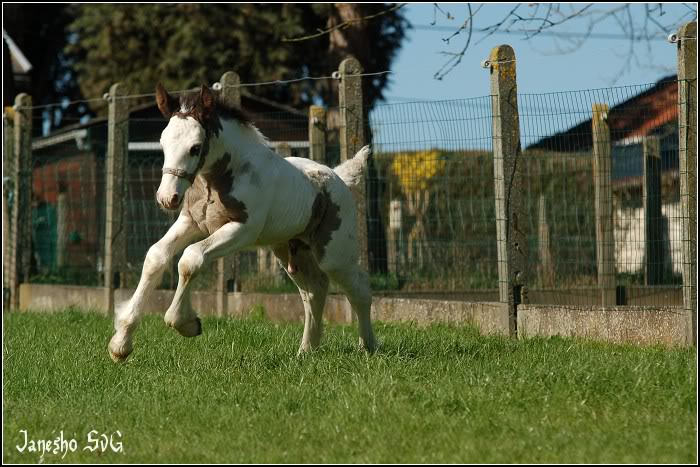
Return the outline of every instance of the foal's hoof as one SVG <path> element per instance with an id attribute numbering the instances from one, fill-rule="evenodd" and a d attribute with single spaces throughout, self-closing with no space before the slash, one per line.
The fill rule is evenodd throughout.
<path id="1" fill-rule="evenodd" d="M 375 339 L 373 339 L 366 341 L 360 337 L 359 344 L 360 350 L 366 352 L 370 354 L 376 353 L 381 347 L 381 343 Z"/>
<path id="2" fill-rule="evenodd" d="M 111 357 L 114 362 L 119 363 L 125 362 L 128 357 L 133 351 L 133 346 L 130 339 L 126 339 L 115 334 L 110 341 L 108 348 Z"/>
<path id="3" fill-rule="evenodd" d="M 202 327 L 200 318 L 197 317 L 193 320 L 173 327 L 183 336 L 186 337 L 194 337 L 202 334 Z"/>

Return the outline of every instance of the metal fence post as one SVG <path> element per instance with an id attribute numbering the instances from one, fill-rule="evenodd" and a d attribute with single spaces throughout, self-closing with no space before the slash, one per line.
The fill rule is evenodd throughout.
<path id="1" fill-rule="evenodd" d="M 114 292 L 116 275 L 120 274 L 120 287 L 126 286 L 124 278 L 127 251 L 125 217 L 127 205 L 126 200 L 126 178 L 128 163 L 128 137 L 129 115 L 128 101 L 125 97 L 128 93 L 125 85 L 117 83 L 110 88 L 109 97 L 107 150 L 105 168 L 106 183 L 105 194 L 106 201 L 105 212 L 105 237 L 104 280 L 105 306 L 108 314 L 112 314 L 114 310 Z"/>
<path id="2" fill-rule="evenodd" d="M 488 63 L 490 71 L 490 84 L 493 118 L 492 122 L 494 163 L 495 207 L 497 231 L 497 246 L 500 301 L 508 305 L 510 335 L 516 335 L 516 312 L 518 303 L 528 303 L 527 282 L 527 239 L 525 231 L 527 227 L 523 193 L 523 164 L 521 158 L 516 73 L 516 59 L 514 51 L 510 45 L 502 45 L 492 49 Z"/>
<path id="3" fill-rule="evenodd" d="M 339 71 L 340 75 L 339 96 L 339 102 L 341 119 L 340 138 L 341 163 L 353 157 L 365 145 L 363 97 L 361 76 L 362 72 L 362 67 L 357 59 L 350 57 L 341 62 Z M 358 237 L 360 248 L 360 256 L 359 263 L 362 268 L 369 272 L 367 220 L 366 180 L 359 184 L 353 194 L 356 202 L 357 210 Z"/>
<path id="4" fill-rule="evenodd" d="M 322 164 L 326 164 L 326 126 L 327 122 L 325 109 L 323 107 L 312 105 L 309 109 L 309 121 L 308 125 L 309 131 L 309 158 L 314 161 Z"/>
<path id="5" fill-rule="evenodd" d="M 10 282 L 11 304 L 13 308 L 19 308 L 19 286 L 21 282 L 28 282 L 31 264 L 32 241 L 31 237 L 32 213 L 31 193 L 32 189 L 32 172 L 33 166 L 31 145 L 32 125 L 31 112 L 32 100 L 31 96 L 25 93 L 21 93 L 15 99 L 13 147 L 14 145 L 13 164 L 13 175 L 15 199 L 12 215 L 12 261 L 10 267 Z"/>
<path id="6" fill-rule="evenodd" d="M 593 165 L 595 192 L 596 238 L 598 284 L 601 294 L 601 306 L 616 306 L 614 243 L 612 183 L 611 178 L 611 143 L 608 116 L 609 109 L 607 104 L 593 103 L 592 108 Z"/>
<path id="7" fill-rule="evenodd" d="M 225 316 L 228 311 L 228 292 L 235 289 L 235 284 L 236 276 L 240 274 L 239 261 L 239 253 L 231 256 L 226 256 L 219 259 L 216 267 L 217 275 L 217 312 L 218 316 Z M 223 74 L 220 80 L 221 88 L 221 97 L 226 104 L 233 107 L 241 108 L 241 94 L 239 85 L 240 79 L 239 75 L 232 70 Z"/>
<path id="8" fill-rule="evenodd" d="M 645 285 L 656 285 L 662 283 L 664 262 L 662 241 L 663 225 L 661 198 L 661 164 L 660 141 L 658 136 L 648 136 L 643 139 L 643 157 L 644 161 L 643 172 L 643 202 L 645 239 L 644 246 L 644 261 Z"/>
<path id="9" fill-rule="evenodd" d="M 696 207 L 697 199 L 697 37 L 697 22 L 689 22 L 682 26 L 678 33 L 678 78 L 679 82 L 678 95 L 680 108 L 679 113 L 679 165 L 682 227 L 683 285 L 684 306 L 688 314 L 688 341 L 693 344 L 697 343 L 697 215 Z"/>

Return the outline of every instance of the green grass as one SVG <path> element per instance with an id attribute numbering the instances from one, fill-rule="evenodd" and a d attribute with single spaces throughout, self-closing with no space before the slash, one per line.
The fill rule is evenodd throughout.
<path id="1" fill-rule="evenodd" d="M 77 438 L 80 450 L 64 457 L 47 453 L 42 462 L 463 462 L 467 463 L 530 462 L 692 463 L 696 461 L 696 357 L 694 349 L 667 349 L 609 345 L 562 338 L 518 340 L 479 336 L 474 329 L 445 326 L 418 328 L 407 325 L 376 324 L 383 348 L 372 357 L 358 352 L 355 326 L 328 326 L 321 350 L 302 358 L 295 357 L 302 326 L 270 323 L 258 317 L 249 320 L 203 319 L 204 335 L 187 340 L 164 326 L 159 316 L 147 316 L 137 334 L 135 352 L 127 364 L 112 364 L 105 349 L 111 334 L 111 321 L 96 314 L 68 311 L 58 314 L 4 313 L 4 462 L 39 462 L 39 454 L 20 454 L 15 446 L 23 441 L 19 430 L 28 430 L 33 439 L 52 439 L 63 429 L 65 438 Z M 81 451 L 90 430 L 111 434 L 119 429 L 124 453 Z"/>

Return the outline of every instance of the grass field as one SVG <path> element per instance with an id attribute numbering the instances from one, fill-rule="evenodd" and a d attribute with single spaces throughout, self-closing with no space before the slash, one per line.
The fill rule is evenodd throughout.
<path id="1" fill-rule="evenodd" d="M 59 314 L 4 313 L 4 462 L 40 462 L 40 453 L 19 452 L 16 445 L 24 445 L 23 429 L 35 440 L 56 438 L 62 430 L 66 439 L 76 438 L 77 452 L 45 454 L 41 462 L 472 462 L 692 463 L 696 461 L 696 350 L 615 346 L 568 339 L 532 339 L 524 341 L 480 336 L 473 329 L 443 326 L 422 329 L 406 325 L 377 324 L 377 333 L 384 345 L 378 355 L 368 356 L 357 351 L 357 329 L 353 326 L 328 326 L 321 350 L 300 359 L 295 356 L 302 330 L 301 325 L 285 325 L 256 320 L 203 319 L 204 335 L 186 340 L 164 326 L 159 316 L 148 316 L 136 336 L 135 351 L 127 364 L 112 364 L 106 349 L 112 323 L 101 315 L 71 311 Z M 123 453 L 84 450 L 91 430 L 93 440 L 103 433 L 122 443 Z"/>

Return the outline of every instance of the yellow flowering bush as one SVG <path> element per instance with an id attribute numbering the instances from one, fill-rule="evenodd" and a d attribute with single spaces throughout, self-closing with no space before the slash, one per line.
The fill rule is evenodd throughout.
<path id="1" fill-rule="evenodd" d="M 445 159 L 440 157 L 437 150 L 432 150 L 428 151 L 404 152 L 395 154 L 391 166 L 391 170 L 398 179 L 403 192 L 408 194 L 426 190 L 430 188 L 432 180 L 437 176 L 442 175 L 445 169 L 446 163 Z"/>

